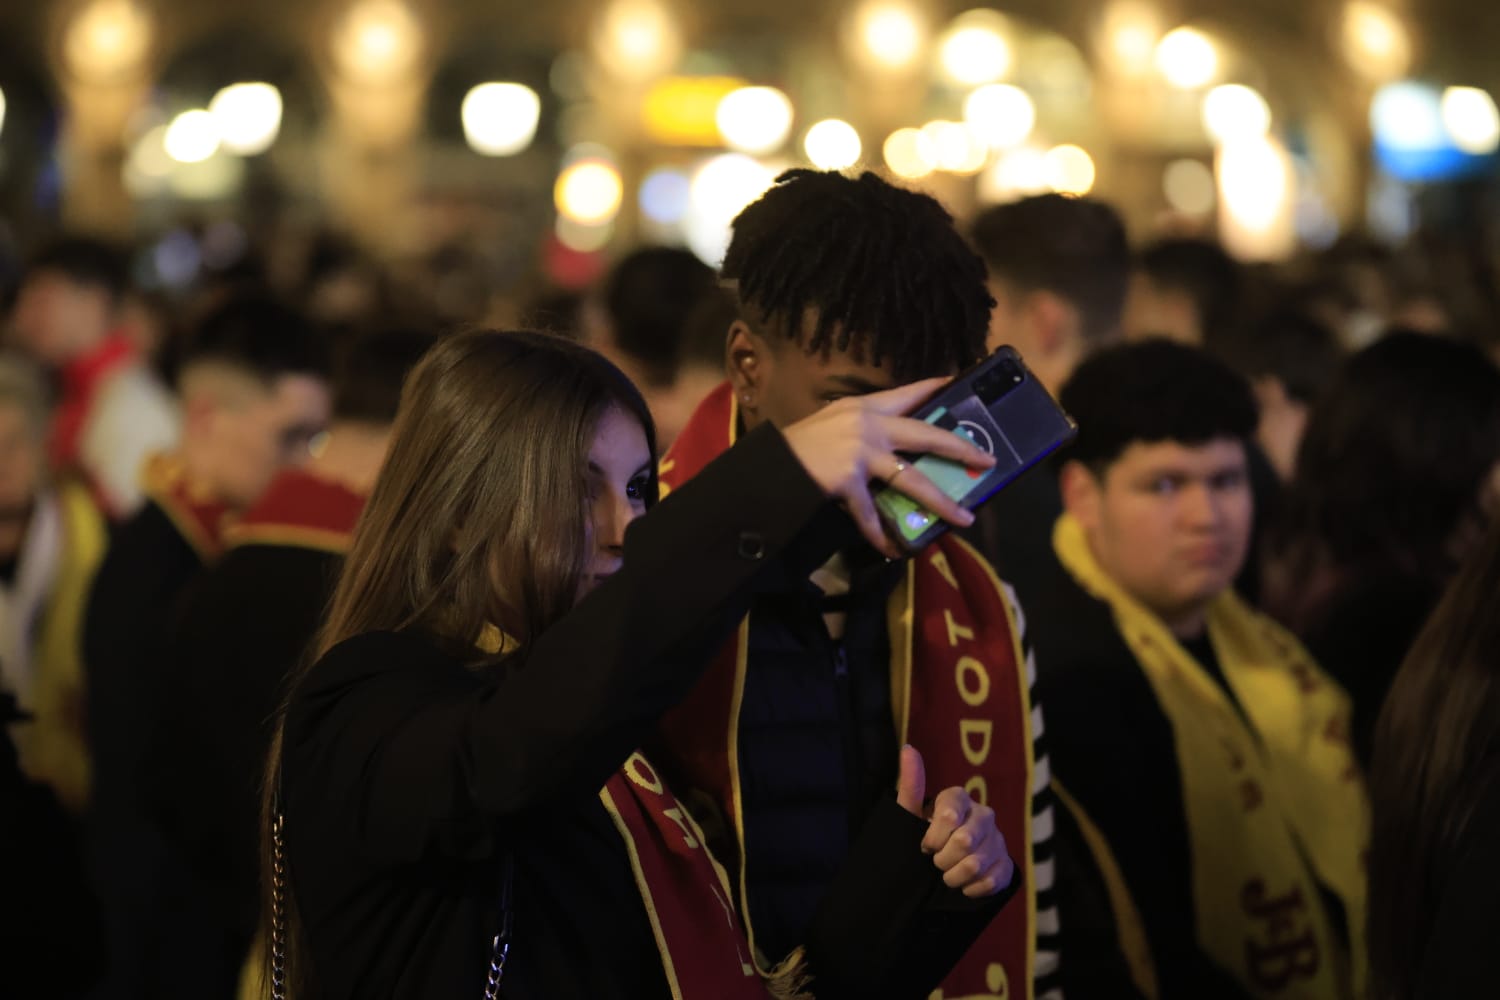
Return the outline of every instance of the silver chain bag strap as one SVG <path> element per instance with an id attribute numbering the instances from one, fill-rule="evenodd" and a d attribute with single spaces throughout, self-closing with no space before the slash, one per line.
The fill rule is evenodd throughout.
<path id="1" fill-rule="evenodd" d="M 286 972 L 287 904 L 287 871 L 284 840 L 284 813 L 281 807 L 281 796 L 278 789 L 272 826 L 272 870 L 270 962 L 271 1000 L 289 1000 Z M 490 956 L 483 996 L 484 1000 L 497 1000 L 510 949 L 513 929 L 513 857 L 508 851 L 501 860 L 499 911 L 501 925 L 492 939 Z"/>

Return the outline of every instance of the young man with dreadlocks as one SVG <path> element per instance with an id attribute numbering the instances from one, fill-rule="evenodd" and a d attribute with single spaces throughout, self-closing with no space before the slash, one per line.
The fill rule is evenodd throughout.
<path id="1" fill-rule="evenodd" d="M 1057 999 L 1058 916 L 1052 903 L 1051 794 L 1032 668 L 1013 595 L 973 549 L 951 534 L 908 561 L 890 561 L 851 532 L 837 557 L 785 591 L 763 595 L 691 697 L 662 723 L 660 751 L 676 766 L 678 787 L 693 789 L 732 869 L 755 960 L 765 972 L 796 965 L 814 914 L 833 906 L 835 875 L 900 780 L 899 796 L 910 797 L 921 751 L 928 782 L 965 787 L 973 798 L 930 818 L 934 835 L 992 808 L 1015 870 L 955 873 L 900 914 L 847 908 L 875 953 L 937 939 L 955 940 L 938 996 Z M 738 316 L 727 332 L 728 380 L 706 398 L 660 466 L 663 493 L 689 479 L 744 434 L 765 422 L 784 427 L 837 399 L 958 371 L 983 355 L 992 304 L 982 262 L 969 250 L 938 202 L 867 174 L 857 177 L 793 170 L 736 219 L 721 276 L 737 298 Z M 863 983 L 865 996 L 926 997 L 915 978 Z M 1008 889 L 986 907 L 959 892 L 966 878 L 989 878 Z M 960 929 L 977 920 L 987 924 L 974 942 Z M 858 520 L 874 520 L 872 509 L 849 512 Z M 1027 896 L 1001 908 L 998 901 L 1018 892 Z"/>

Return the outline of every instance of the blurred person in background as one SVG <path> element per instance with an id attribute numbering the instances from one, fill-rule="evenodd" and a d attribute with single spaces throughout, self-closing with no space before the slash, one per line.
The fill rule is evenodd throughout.
<path id="1" fill-rule="evenodd" d="M 1445 585 L 1500 506 L 1500 371 L 1474 346 L 1414 333 L 1397 331 L 1351 358 L 1312 412 L 1280 519 L 1272 537 L 1265 576 L 1267 609 L 1302 638 L 1319 662 L 1350 691 L 1354 708 L 1354 743 L 1362 763 L 1368 763 L 1374 726 L 1394 674 Z"/>
<path id="2" fill-rule="evenodd" d="M 990 352 L 1002 345 L 1015 346 L 1033 373 L 1055 396 L 1076 367 L 1094 350 L 1119 336 L 1129 278 L 1130 254 L 1124 225 L 1115 210 L 1099 201 L 1048 194 L 990 208 L 975 219 L 971 236 L 989 271 L 988 287 L 996 302 L 991 318 L 987 346 Z M 1050 530 L 1063 507 L 1054 476 L 1035 468 L 977 511 L 977 524 L 964 533 L 1017 592 L 1024 607 L 1028 595 L 1060 571 L 1050 545 Z"/>
<path id="3" fill-rule="evenodd" d="M 1344 355 L 1335 333 L 1321 322 L 1296 310 L 1277 310 L 1247 327 L 1215 342 L 1213 352 L 1252 383 L 1260 413 L 1255 439 L 1281 482 L 1290 482 L 1311 410 L 1337 376 Z"/>
<path id="4" fill-rule="evenodd" d="M 1242 602 L 1231 586 L 1248 552 L 1252 514 L 1246 451 L 1257 421 L 1251 389 L 1238 375 L 1202 351 L 1163 339 L 1111 347 L 1083 363 L 1063 390 L 1061 402 L 1079 422 L 1079 436 L 1057 466 L 1067 511 L 1055 526 L 1054 543 L 1067 577 L 1028 606 L 1061 812 L 1059 856 L 1089 856 L 1094 872 L 1077 865 L 1059 870 L 1068 996 L 1092 997 L 1154 996 L 1161 1000 L 1229 1000 L 1240 997 L 1350 1000 L 1361 995 L 1365 825 L 1364 792 L 1347 738 L 1349 700 L 1290 635 Z M 1111 968 L 1129 975 L 1116 983 L 1101 977 Z"/>
<path id="5" fill-rule="evenodd" d="M 619 366 L 643 392 L 657 422 L 662 449 L 668 448 L 689 412 L 680 412 L 675 385 L 688 320 L 701 300 L 718 290 L 715 272 L 685 248 L 645 247 L 631 252 L 614 265 L 584 310 L 585 342 Z"/>
<path id="6" fill-rule="evenodd" d="M 1207 240 L 1174 238 L 1160 241 L 1144 248 L 1136 259 L 1124 316 L 1125 337 L 1134 340 L 1163 337 L 1191 345 L 1204 345 L 1211 337 L 1225 335 L 1244 320 L 1246 277 L 1240 264 L 1216 243 Z"/>
<path id="7" fill-rule="evenodd" d="M 68 237 L 43 247 L 28 262 L 11 319 L 19 346 L 58 376 L 61 395 L 53 417 L 48 449 L 52 466 L 60 474 L 80 474 L 108 516 L 123 521 L 145 502 L 139 479 L 147 455 L 175 446 L 180 434 L 179 411 L 169 391 L 153 372 L 126 325 L 129 284 L 126 255 L 105 243 L 79 237 Z"/>
<path id="8" fill-rule="evenodd" d="M 934 784 L 975 787 L 1009 844 L 1028 844 L 1015 852 L 1014 902 L 995 915 L 998 902 L 915 896 L 893 912 L 844 908 L 843 918 L 879 954 L 903 940 L 888 933 L 893 914 L 911 916 L 923 942 L 951 942 L 946 962 L 911 962 L 899 977 L 882 980 L 871 965 L 860 996 L 915 996 L 926 973 L 952 966 L 941 992 L 961 996 L 1007 991 L 1017 998 L 1056 996 L 1058 914 L 1052 900 L 1051 793 L 1040 721 L 1027 673 L 1028 655 L 1012 592 L 972 548 L 951 534 L 908 560 L 887 540 L 867 545 L 844 520 L 819 526 L 832 556 L 756 595 L 742 623 L 689 697 L 662 720 L 659 763 L 702 810 L 711 841 L 730 863 L 743 893 L 738 901 L 758 969 L 769 973 L 795 969 L 813 923 L 839 894 L 841 871 L 863 832 L 888 818 L 906 741 L 922 749 Z M 745 441 L 917 378 L 953 375 L 983 355 L 993 306 L 983 265 L 940 204 L 927 195 L 893 186 L 875 175 L 793 170 L 737 216 L 720 276 L 735 295 L 736 315 L 727 333 L 727 378 L 704 400 L 660 465 L 663 493 L 692 486 L 701 471 Z M 954 662 L 980 664 L 986 697 L 961 703 L 954 685 Z M 867 540 L 882 533 L 873 509 L 855 510 Z M 982 806 L 965 797 L 946 823 L 962 823 Z M 967 750 L 958 732 L 992 733 L 980 751 Z M 870 471 L 898 488 L 907 480 L 899 466 Z"/>
<path id="9" fill-rule="evenodd" d="M 1500 919 L 1500 644 L 1500 521 L 1495 521 L 1484 544 L 1470 556 L 1423 627 L 1396 676 L 1377 726 L 1370 782 L 1373 819 L 1368 924 L 1372 971 L 1371 1000 L 1432 1000 L 1491 996 L 1497 972 L 1493 933 Z"/>
<path id="10" fill-rule="evenodd" d="M 332 420 L 306 464 L 282 469 L 265 493 L 228 529 L 226 553 L 192 586 L 178 615 L 163 669 L 159 729 L 152 736 L 145 767 L 154 800 L 151 807 L 169 847 L 191 870 L 191 891 L 183 893 L 175 920 L 198 921 L 205 933 L 218 932 L 219 977 L 203 981 L 204 996 L 231 996 L 256 926 L 258 911 L 256 839 L 261 772 L 284 680 L 300 665 L 318 627 L 359 516 L 384 460 L 405 377 L 435 339 L 429 324 L 423 329 L 391 327 L 351 338 L 337 355 L 332 386 Z"/>
<path id="11" fill-rule="evenodd" d="M 44 997 L 50 1000 L 82 1000 L 102 973 L 104 949 L 97 904 L 79 859 L 78 827 L 48 786 L 32 780 L 23 769 L 13 740 L 34 725 L 31 715 L 18 708 L 10 691 L 0 688 L 0 833 L 0 858 L 4 858 L 4 891 L 0 901 L 0 955 L 4 956 L 5 997 Z"/>
<path id="12" fill-rule="evenodd" d="M 657 411 L 663 414 L 665 424 L 672 436 L 661 438 L 662 449 L 669 448 L 682 428 L 686 426 L 697 407 L 725 379 L 727 340 L 738 313 L 733 296 L 719 287 L 705 291 L 684 321 L 683 333 L 671 388 L 659 394 L 656 401 Z"/>
<path id="13" fill-rule="evenodd" d="M 185 426 L 179 448 L 148 459 L 144 483 L 148 502 L 116 531 L 90 592 L 85 619 L 84 658 L 88 691 L 88 728 L 95 771 L 89 830 L 109 934 L 110 972 L 101 995 L 122 998 L 192 995 L 202 974 L 194 962 L 211 954 L 192 939 L 193 927 L 164 927 L 160 919 L 165 899 L 182 883 L 148 814 L 143 760 L 159 715 L 165 644 L 182 595 L 201 570 L 221 555 L 228 516 L 253 504 L 282 467 L 307 461 L 309 443 L 328 420 L 327 353 L 321 336 L 301 314 L 263 297 L 241 296 L 228 299 L 196 326 L 178 372 Z"/>
<path id="14" fill-rule="evenodd" d="M 521 325 L 526 328 L 551 333 L 576 341 L 582 338 L 582 313 L 585 298 L 578 292 L 550 287 L 546 287 L 531 296 L 520 311 Z"/>
<path id="15" fill-rule="evenodd" d="M 46 439 L 50 416 L 41 377 L 27 361 L 17 357 L 0 357 L 0 689 L 10 693 L 31 721 L 13 733 L 21 765 L 32 779 L 46 783 L 74 816 L 81 816 L 87 800 L 89 763 L 84 727 L 84 688 L 81 662 L 83 609 L 88 590 L 107 543 L 107 527 L 84 487 L 75 481 L 53 482 L 47 470 Z"/>

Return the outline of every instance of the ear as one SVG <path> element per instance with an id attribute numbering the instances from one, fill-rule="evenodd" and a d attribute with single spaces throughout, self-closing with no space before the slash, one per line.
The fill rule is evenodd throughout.
<path id="1" fill-rule="evenodd" d="M 1052 357 L 1062 353 L 1070 342 L 1073 329 L 1077 324 L 1076 310 L 1059 296 L 1047 290 L 1035 290 L 1028 295 L 1026 307 L 1034 333 L 1037 352 L 1044 358 Z"/>
<path id="2" fill-rule="evenodd" d="M 1064 465 L 1059 476 L 1059 487 L 1065 509 L 1082 525 L 1086 533 L 1092 533 L 1100 522 L 1103 485 L 1092 471 L 1080 462 L 1072 461 Z"/>
<path id="3" fill-rule="evenodd" d="M 728 375 L 742 410 L 748 415 L 753 415 L 758 405 L 772 362 L 770 345 L 742 320 L 736 320 L 729 329 L 726 346 L 726 354 Z"/>
<path id="4" fill-rule="evenodd" d="M 1274 375 L 1264 375 L 1252 381 L 1252 388 L 1258 404 L 1259 412 L 1263 415 L 1269 412 L 1277 412 L 1289 404 L 1291 400 L 1282 381 Z"/>

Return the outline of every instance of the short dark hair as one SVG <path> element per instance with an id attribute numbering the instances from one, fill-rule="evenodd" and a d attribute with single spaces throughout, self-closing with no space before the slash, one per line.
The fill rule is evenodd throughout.
<path id="1" fill-rule="evenodd" d="M 687 320 L 678 361 L 679 369 L 690 366 L 712 368 L 723 371 L 726 364 L 726 344 L 729 330 L 740 314 L 732 296 L 722 289 L 715 287 L 703 296 L 694 307 Z"/>
<path id="2" fill-rule="evenodd" d="M 1216 243 L 1200 239 L 1174 238 L 1158 241 L 1145 248 L 1139 256 L 1138 266 L 1157 288 L 1184 293 L 1192 301 L 1199 320 L 1201 333 L 1206 341 L 1222 336 L 1239 323 L 1246 278 L 1241 265 Z M 1148 333 L 1162 333 L 1167 331 L 1142 331 Z"/>
<path id="3" fill-rule="evenodd" d="M 391 424 L 395 419 L 406 377 L 437 339 L 431 327 L 414 325 L 390 325 L 355 335 L 343 343 L 335 355 L 333 369 L 333 414 L 335 419 L 382 425 Z"/>
<path id="4" fill-rule="evenodd" d="M 1097 342 L 1119 329 L 1127 293 L 1131 260 L 1125 226 L 1113 208 L 1099 201 L 1048 193 L 989 208 L 976 217 L 971 229 L 972 237 L 993 276 L 1026 291 L 1045 290 L 1060 296 L 1078 310 L 1085 338 Z"/>
<path id="5" fill-rule="evenodd" d="M 643 367 L 645 376 L 654 384 L 665 385 L 673 379 L 687 320 L 698 299 L 718 285 L 714 271 L 686 249 L 667 247 L 645 247 L 628 254 L 615 265 L 604 281 L 603 300 L 613 331 L 615 346 Z"/>
<path id="6" fill-rule="evenodd" d="M 1303 312 L 1283 309 L 1273 312 L 1248 327 L 1214 339 L 1208 346 L 1216 355 L 1249 379 L 1273 377 L 1280 381 L 1289 397 L 1306 405 L 1314 404 L 1335 378 L 1344 359 L 1344 354 L 1335 331 Z"/>
<path id="7" fill-rule="evenodd" d="M 801 338 L 803 317 L 810 308 L 817 311 L 817 325 L 804 347 L 810 352 L 847 351 L 876 365 L 888 364 L 899 381 L 953 372 L 983 356 L 993 300 L 986 289 L 984 265 L 954 228 L 952 218 L 933 197 L 894 186 L 868 171 L 857 178 L 799 168 L 781 174 L 772 188 L 737 216 L 721 275 L 737 284 L 739 305 L 753 314 L 744 318 L 778 328 L 780 335 L 795 340 Z"/>
<path id="8" fill-rule="evenodd" d="M 214 308 L 195 327 L 183 350 L 179 371 L 185 372 L 198 365 L 209 363 L 221 364 L 245 372 L 268 385 L 284 375 L 304 375 L 327 378 L 331 368 L 330 350 L 327 336 L 301 312 L 273 298 L 257 293 L 243 293 L 234 295 Z"/>
<path id="9" fill-rule="evenodd" d="M 27 261 L 23 280 L 39 273 L 50 273 L 62 276 L 75 284 L 103 290 L 115 302 L 124 297 L 130 287 L 128 255 L 121 248 L 100 239 L 71 235 L 61 237 L 40 247 Z"/>
<path id="10" fill-rule="evenodd" d="M 1225 439 L 1247 441 L 1259 423 L 1253 393 L 1244 378 L 1202 350 L 1161 338 L 1107 347 L 1083 361 L 1061 391 L 1059 401 L 1078 424 L 1078 437 L 1060 456 L 1060 461 L 1077 460 L 1101 475 L 1131 444 L 1171 442 L 1194 447 Z"/>

